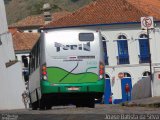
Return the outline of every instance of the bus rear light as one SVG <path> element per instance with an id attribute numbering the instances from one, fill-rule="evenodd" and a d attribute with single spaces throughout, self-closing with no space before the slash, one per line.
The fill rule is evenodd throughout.
<path id="1" fill-rule="evenodd" d="M 46 66 L 43 66 L 42 69 L 42 71 L 46 71 L 47 67 L 46 69 Z"/>
<path id="2" fill-rule="evenodd" d="M 47 75 L 47 73 L 48 72 L 44 71 L 43 70 L 42 75 Z"/>
<path id="3" fill-rule="evenodd" d="M 42 67 L 42 78 L 43 80 L 47 80 L 48 79 L 47 76 L 47 68 L 44 64 Z"/>

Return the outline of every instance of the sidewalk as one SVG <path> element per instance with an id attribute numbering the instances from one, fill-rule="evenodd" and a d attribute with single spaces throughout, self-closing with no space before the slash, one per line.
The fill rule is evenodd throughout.
<path id="1" fill-rule="evenodd" d="M 141 99 L 135 100 L 133 100 L 129 102 L 122 103 L 122 106 L 133 107 L 133 106 L 146 107 L 160 107 L 160 97 L 152 97 L 148 98 Z"/>

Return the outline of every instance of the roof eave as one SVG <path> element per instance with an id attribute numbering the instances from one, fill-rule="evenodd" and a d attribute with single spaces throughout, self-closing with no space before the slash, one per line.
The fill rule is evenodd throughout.
<path id="1" fill-rule="evenodd" d="M 99 26 L 107 26 L 116 25 L 129 24 L 138 24 L 142 22 L 138 21 L 135 21 L 137 22 L 118 22 L 112 23 L 98 24 L 87 24 L 79 25 L 67 26 L 63 26 L 53 27 L 55 26 L 48 27 L 44 27 L 40 28 L 40 30 L 44 30 L 53 29 L 64 28 L 68 28 L 81 27 L 86 27 Z M 160 22 L 160 21 L 154 21 L 155 23 Z"/>

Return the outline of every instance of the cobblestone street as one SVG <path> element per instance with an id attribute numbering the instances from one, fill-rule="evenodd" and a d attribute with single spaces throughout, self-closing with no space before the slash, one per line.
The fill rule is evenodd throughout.
<path id="1" fill-rule="evenodd" d="M 64 106 L 52 107 L 52 110 L 41 111 L 39 110 L 34 111 L 32 110 L 8 110 L 0 111 L 1 116 L 2 120 L 4 120 L 3 117 L 7 117 L 8 114 L 8 117 L 14 117 L 12 116 L 18 117 L 18 120 L 88 120 L 93 119 L 91 120 L 106 119 L 118 119 L 119 116 L 120 114 L 122 118 L 119 118 L 120 119 L 139 119 L 138 117 L 144 118 L 147 119 L 159 119 L 160 117 L 160 108 L 156 108 L 140 107 L 125 107 L 118 105 L 99 105 L 97 104 L 95 108 L 77 108 L 74 106 Z M 124 115 L 128 115 L 129 118 L 126 118 Z M 139 116 L 140 114 L 142 116 Z M 136 116 L 137 114 L 138 116 Z M 116 116 L 113 116 L 114 115 Z"/>

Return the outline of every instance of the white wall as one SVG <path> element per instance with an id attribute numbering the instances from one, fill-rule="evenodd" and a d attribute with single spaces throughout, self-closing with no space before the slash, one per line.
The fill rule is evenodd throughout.
<path id="1" fill-rule="evenodd" d="M 7 33 L 5 34 L 4 34 L 0 36 L 2 43 L 2 48 L 4 52 L 4 54 L 3 59 L 4 57 L 5 62 L 9 62 L 10 61 L 15 60 L 15 56 L 13 46 L 12 38 L 11 33 Z"/>
<path id="2" fill-rule="evenodd" d="M 13 48 L 12 38 L 10 33 L 8 33 L 8 28 L 7 24 L 5 11 L 4 4 L 3 0 L 0 0 L 0 38 L 2 43 L 0 46 L 0 96 L 1 94 L 0 101 L 0 109 L 20 109 L 24 108 L 24 104 L 23 104 L 21 95 L 25 89 L 24 81 L 22 79 L 22 70 L 21 63 L 17 63 L 10 66 L 11 67 L 6 67 L 6 65 L 5 65 L 7 62 L 15 60 L 15 56 Z"/>
<path id="3" fill-rule="evenodd" d="M 160 96 L 160 77 L 159 79 L 160 75 L 160 66 L 155 68 L 154 69 L 155 73 L 154 74 L 154 81 L 152 83 L 153 89 L 153 93 L 152 91 L 153 96 Z"/>
<path id="4" fill-rule="evenodd" d="M 4 62 L 3 63 L 3 58 L 1 58 L 0 65 L 0 77 L 1 75 L 0 80 L 1 84 L 0 85 L 0 96 L 1 94 L 0 101 L 0 110 L 9 109 L 20 109 L 25 108 L 23 102 L 22 103 L 22 98 L 21 96 L 24 90 L 25 90 L 24 81 L 22 80 L 21 63 L 19 62 L 14 65 L 13 65 L 10 67 L 6 68 Z M 1 50 L 0 51 L 0 57 L 3 54 Z"/>
<path id="5" fill-rule="evenodd" d="M 138 38 L 141 33 L 146 33 L 146 31 L 142 30 L 140 30 L 140 26 L 138 25 L 119 25 L 116 27 L 102 27 L 102 35 L 108 40 L 107 45 L 108 57 L 109 62 L 109 66 L 106 66 L 106 73 L 110 75 L 110 78 L 115 77 L 115 83 L 111 88 L 115 99 L 120 99 L 122 98 L 121 89 L 121 83 L 119 78 L 118 77 L 118 73 L 121 72 L 128 72 L 131 76 L 132 82 L 132 86 L 139 81 L 142 77 L 143 72 L 148 71 L 150 71 L 149 66 L 150 65 L 146 63 L 142 64 L 139 64 L 139 59 L 138 55 L 140 54 L 139 47 L 139 43 Z M 129 58 L 130 64 L 126 65 L 117 65 L 117 60 L 116 56 L 118 56 L 117 38 L 119 34 L 124 34 L 126 35 L 128 40 L 128 44 Z M 157 27 L 155 31 L 150 31 L 150 46 L 152 58 L 152 69 L 153 71 L 153 67 L 160 65 L 160 46 L 159 48 L 160 42 L 160 31 L 158 31 L 159 28 Z"/>
<path id="6" fill-rule="evenodd" d="M 116 41 L 119 34 L 124 33 L 122 34 L 126 34 L 128 41 L 128 45 L 129 57 L 130 63 L 131 65 L 135 64 L 139 64 L 139 60 L 138 55 L 140 54 L 139 47 L 139 43 L 138 38 L 140 34 L 144 32 L 145 34 L 145 31 L 139 30 L 133 30 L 129 29 L 123 30 L 124 29 L 118 30 L 111 29 L 105 30 L 105 28 L 102 32 L 102 36 L 103 34 L 107 39 L 110 42 L 107 42 L 107 48 L 109 59 L 110 66 L 115 66 L 117 65 L 117 61 L 116 56 L 118 56 L 117 41 Z M 160 47 L 158 45 L 160 44 L 160 40 L 158 40 L 160 37 L 160 32 L 151 32 L 150 35 L 151 40 L 150 41 L 150 45 L 152 57 L 152 63 L 160 63 L 160 54 L 158 54 L 158 51 L 160 51 Z"/>
<path id="7" fill-rule="evenodd" d="M 7 24 L 6 15 L 5 11 L 4 2 L 3 0 L 0 0 L 0 34 L 7 32 L 8 27 Z"/>
<path id="8" fill-rule="evenodd" d="M 23 109 L 25 108 L 24 104 L 22 100 L 22 94 L 25 90 L 24 80 L 23 82 L 22 78 L 21 67 L 21 63 L 19 62 L 17 63 L 13 66 L 9 67 L 10 68 L 5 69 L 5 73 L 3 74 L 3 78 L 4 78 L 6 79 L 1 79 L 1 83 L 2 85 L 0 87 L 0 96 L 1 94 L 0 101 L 0 108 L 1 110 L 10 109 Z"/>
<path id="9" fill-rule="evenodd" d="M 6 17 L 5 11 L 4 2 L 3 0 L 0 0 L 0 38 L 2 43 L 2 47 L 4 48 L 2 48 L 4 52 L 4 54 L 3 58 L 5 62 L 8 62 L 9 60 L 13 60 L 15 59 L 12 40 L 11 34 L 8 32 L 8 29 Z"/>

